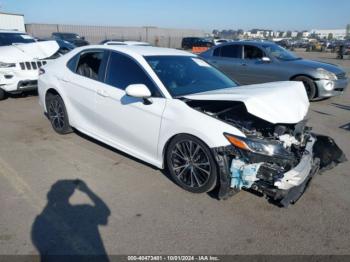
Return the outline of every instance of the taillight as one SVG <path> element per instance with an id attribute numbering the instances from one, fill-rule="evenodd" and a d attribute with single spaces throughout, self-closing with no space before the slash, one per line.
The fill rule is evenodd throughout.
<path id="1" fill-rule="evenodd" d="M 39 70 L 39 75 L 41 75 L 45 74 L 45 70 L 41 68 Z"/>

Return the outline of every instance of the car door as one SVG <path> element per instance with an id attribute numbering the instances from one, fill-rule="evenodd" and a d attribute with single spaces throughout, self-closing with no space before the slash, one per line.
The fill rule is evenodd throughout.
<path id="1" fill-rule="evenodd" d="M 213 52 L 213 55 L 207 60 L 212 64 L 218 68 L 235 81 L 239 83 L 241 82 L 241 70 L 242 72 L 241 64 L 243 63 L 242 54 L 242 45 L 238 44 L 228 44 L 230 45 L 225 45 L 217 47 Z"/>
<path id="2" fill-rule="evenodd" d="M 67 95 L 69 110 L 71 124 L 78 129 L 89 132 L 96 132 L 96 117 L 94 104 L 95 103 L 97 88 L 103 77 L 103 61 L 106 60 L 106 51 L 99 49 L 92 49 L 90 50 L 84 50 L 69 60 L 67 66 L 70 70 L 64 72 L 59 78 L 59 80 L 64 88 L 64 90 Z"/>
<path id="3" fill-rule="evenodd" d="M 98 86 L 96 100 L 96 111 L 98 115 L 98 122 L 99 132 L 104 140 L 111 142 L 117 147 L 124 151 L 148 162 L 154 163 L 157 155 L 157 149 L 159 133 L 162 115 L 165 108 L 166 101 L 153 81 L 140 64 L 131 57 L 115 51 L 111 51 L 109 57 L 104 84 Z M 143 84 L 147 86 L 151 92 L 152 96 L 147 102 L 140 98 L 134 98 L 126 95 L 125 88 L 131 84 Z"/>
<path id="4" fill-rule="evenodd" d="M 244 55 L 244 59 L 242 64 L 241 73 L 242 84 L 253 84 L 271 82 L 281 80 L 276 72 L 277 68 L 274 60 L 266 61 L 265 62 L 262 58 L 267 56 L 264 50 L 257 46 L 253 45 L 245 44 L 243 50 Z"/>

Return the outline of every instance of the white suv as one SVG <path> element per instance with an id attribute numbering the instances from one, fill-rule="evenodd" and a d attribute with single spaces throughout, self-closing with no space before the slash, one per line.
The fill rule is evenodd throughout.
<path id="1" fill-rule="evenodd" d="M 56 41 L 48 41 L 38 42 L 33 38 L 25 33 L 16 31 L 0 31 L 0 100 L 4 99 L 7 93 L 20 93 L 24 91 L 35 89 L 37 88 L 38 71 L 41 66 L 47 63 L 46 59 L 52 58 L 56 54 L 59 49 L 59 46 Z"/>

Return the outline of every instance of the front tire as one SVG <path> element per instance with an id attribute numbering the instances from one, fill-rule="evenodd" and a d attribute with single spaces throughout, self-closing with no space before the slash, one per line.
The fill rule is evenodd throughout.
<path id="1" fill-rule="evenodd" d="M 68 115 L 65 106 L 63 99 L 58 95 L 56 94 L 48 94 L 46 101 L 46 102 L 48 117 L 51 123 L 53 128 L 57 133 L 62 134 L 67 134 L 72 132 L 73 131 L 69 123 Z"/>
<path id="2" fill-rule="evenodd" d="M 166 167 L 172 178 L 179 186 L 188 191 L 194 193 L 204 193 L 213 190 L 216 185 L 217 179 L 217 165 L 208 146 L 196 137 L 189 135 L 184 134 L 174 137 L 167 148 L 166 155 Z"/>
<path id="3" fill-rule="evenodd" d="M 309 100 L 312 101 L 316 98 L 317 92 L 317 87 L 315 83 L 311 78 L 304 76 L 299 76 L 293 79 L 295 81 L 299 81 L 303 82 L 307 95 Z"/>

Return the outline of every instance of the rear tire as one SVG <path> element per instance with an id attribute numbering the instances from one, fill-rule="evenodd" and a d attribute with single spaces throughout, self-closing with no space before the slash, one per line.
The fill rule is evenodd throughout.
<path id="1" fill-rule="evenodd" d="M 299 76 L 293 79 L 295 81 L 299 81 L 303 82 L 307 95 L 309 100 L 312 101 L 316 98 L 317 92 L 317 87 L 315 83 L 311 78 L 304 76 Z"/>
<path id="2" fill-rule="evenodd" d="M 6 97 L 6 92 L 2 89 L 0 87 L 0 101 L 5 99 Z"/>
<path id="3" fill-rule="evenodd" d="M 216 185 L 217 179 L 217 167 L 216 162 L 208 146 L 196 137 L 190 135 L 182 134 L 173 138 L 167 148 L 166 155 L 166 167 L 172 178 L 179 186 L 188 191 L 194 193 L 204 193 L 213 190 Z"/>
<path id="4" fill-rule="evenodd" d="M 65 105 L 63 100 L 59 95 L 55 94 L 49 94 L 47 95 L 46 104 L 48 117 L 51 123 L 53 128 L 57 133 L 62 134 L 67 134 L 72 132 L 73 131 L 70 125 L 69 124 L 69 120 Z"/>

